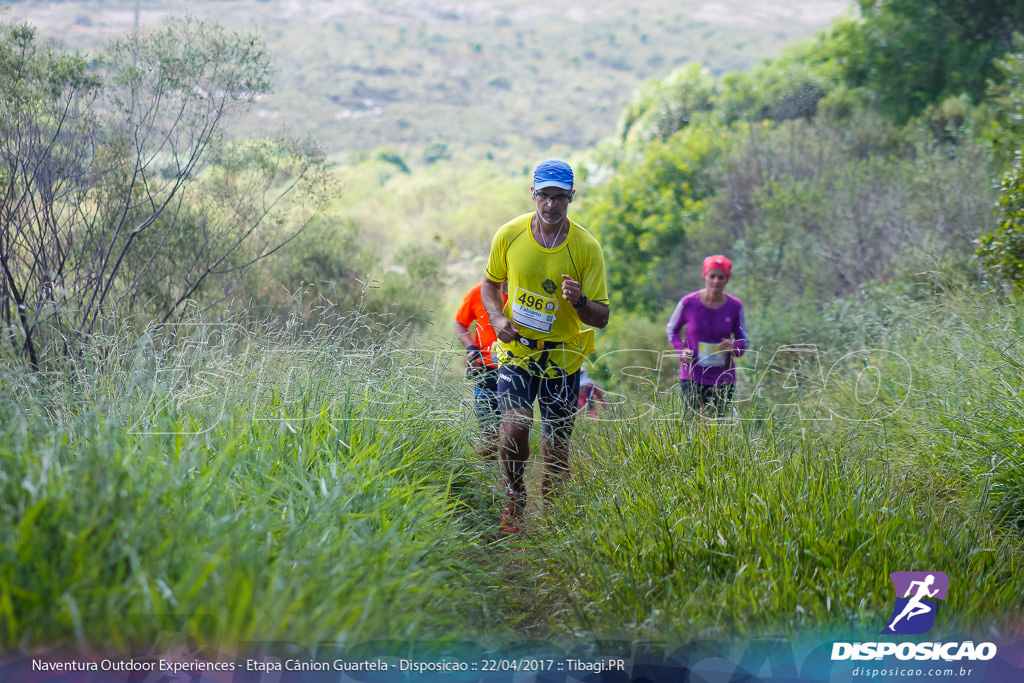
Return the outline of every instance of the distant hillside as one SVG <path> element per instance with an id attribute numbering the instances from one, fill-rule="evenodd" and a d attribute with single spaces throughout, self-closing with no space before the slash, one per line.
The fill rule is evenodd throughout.
<path id="1" fill-rule="evenodd" d="M 313 132 L 334 154 L 389 145 L 423 147 L 434 141 L 452 148 L 546 149 L 557 144 L 579 150 L 612 133 L 621 109 L 641 82 L 666 75 L 672 68 L 687 61 L 702 61 L 715 75 L 748 67 L 789 43 L 819 30 L 855 3 L 849 0 L 777 0 L 769 5 L 751 0 L 650 0 L 632 3 L 604 0 L 526 4 L 509 0 L 470 3 L 403 0 L 284 1 L 227 0 L 198 2 L 178 0 L 67 0 L 63 2 L 12 2 L 2 14 L 3 21 L 27 21 L 74 48 L 92 49 L 113 35 L 132 30 L 138 13 L 139 24 L 150 27 L 172 13 L 211 17 L 236 30 L 256 30 L 264 37 L 279 69 L 275 93 L 264 100 L 240 133 L 267 132 L 286 124 L 291 130 Z"/>

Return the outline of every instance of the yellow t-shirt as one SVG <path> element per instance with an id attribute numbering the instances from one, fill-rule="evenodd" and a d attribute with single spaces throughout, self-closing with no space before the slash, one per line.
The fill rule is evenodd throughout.
<path id="1" fill-rule="evenodd" d="M 514 219 L 500 228 L 494 236 L 486 269 L 486 276 L 495 283 L 508 279 L 508 297 L 503 312 L 517 327 L 521 336 L 536 340 L 564 342 L 563 346 L 547 350 L 550 360 L 567 371 L 574 372 L 594 348 L 593 329 L 584 330 L 575 309 L 562 296 L 562 275 L 566 274 L 581 283 L 582 293 L 592 300 L 601 303 L 608 303 L 603 253 L 598 242 L 587 230 L 571 219 L 567 237 L 562 243 L 551 249 L 542 246 L 534 238 L 530 229 L 533 212 Z M 509 362 L 541 354 L 517 342 L 497 342 L 499 360 Z"/>

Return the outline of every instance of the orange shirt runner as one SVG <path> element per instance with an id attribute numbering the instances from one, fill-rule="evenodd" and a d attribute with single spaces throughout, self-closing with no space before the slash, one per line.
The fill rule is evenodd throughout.
<path id="1" fill-rule="evenodd" d="M 492 357 L 491 348 L 497 338 L 480 296 L 481 283 L 477 283 L 466 295 L 460 307 L 455 315 L 455 321 L 467 327 L 476 322 L 474 334 L 476 346 L 480 348 L 483 361 L 488 367 L 497 368 L 498 364 Z"/>

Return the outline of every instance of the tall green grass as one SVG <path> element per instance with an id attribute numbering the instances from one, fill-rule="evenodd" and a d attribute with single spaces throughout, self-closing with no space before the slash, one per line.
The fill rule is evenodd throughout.
<path id="1" fill-rule="evenodd" d="M 654 411 L 586 424 L 578 476 L 529 546 L 536 573 L 543 578 L 539 596 L 549 607 L 552 632 L 583 632 L 604 637 L 682 642 L 709 637 L 737 637 L 882 629 L 893 599 L 889 572 L 943 570 L 953 581 L 948 607 L 953 627 L 999 629 L 1024 608 L 1024 561 L 1020 541 L 1024 489 L 1021 468 L 1024 321 L 1019 301 L 947 284 L 943 291 L 919 298 L 896 293 L 835 320 L 834 346 L 818 348 L 824 372 L 805 372 L 795 383 L 804 390 L 802 405 L 782 384 L 796 381 L 786 373 L 751 373 L 762 383 L 731 424 L 684 419 L 670 402 Z"/>
<path id="2" fill-rule="evenodd" d="M 470 394 L 435 341 L 414 342 L 363 316 L 331 321 L 311 315 L 274 330 L 250 323 L 195 323 L 97 341 L 97 347 L 49 375 L 32 375 L 9 362 L 0 383 L 0 647 L 11 650 L 63 643 L 98 649 L 135 650 L 183 630 L 208 648 L 263 641 L 315 643 L 540 642 L 574 645 L 606 638 L 677 643 L 698 639 L 878 632 L 892 607 L 891 571 L 945 571 L 952 581 L 943 628 L 998 630 L 1024 608 L 1021 453 L 1024 318 L 1018 301 L 953 285 L 917 297 L 895 292 L 831 318 L 821 333 L 827 374 L 802 369 L 794 392 L 785 364 L 765 367 L 729 422 L 685 419 L 673 390 L 656 401 L 627 394 L 596 421 L 578 420 L 573 477 L 554 501 L 532 501 L 525 533 L 509 539 L 497 533 L 500 493 L 495 465 L 473 456 Z"/>
<path id="3" fill-rule="evenodd" d="M 960 625 L 978 626 L 1003 611 L 1021 608 L 1024 583 L 1019 543 L 1005 538 L 971 510 L 972 506 L 932 480 L 876 461 L 878 453 L 863 444 L 805 432 L 770 421 L 744 421 L 735 426 L 677 420 L 641 420 L 596 426 L 590 440 L 585 468 L 538 535 L 533 555 L 557 629 L 578 629 L 606 637 L 680 642 L 709 637 L 789 635 L 805 630 L 881 629 L 892 599 L 889 572 L 932 569 L 946 572 L 963 588 L 950 604 Z"/>
<path id="4" fill-rule="evenodd" d="M 385 639 L 455 638 L 492 630 L 488 603 L 491 530 L 479 520 L 477 510 L 492 510 L 493 486 L 478 463 L 468 457 L 458 420 L 438 421 L 439 406 L 458 406 L 457 384 L 438 382 L 442 394 L 408 381 L 413 374 L 422 375 L 427 356 L 397 349 L 397 339 L 345 321 L 341 326 L 275 333 L 232 325 L 183 325 L 172 339 L 155 332 L 135 342 L 109 340 L 75 371 L 38 379 L 8 370 L 4 378 L 3 423 L 0 433 L 0 642 L 7 650 L 64 642 L 84 647 L 126 649 L 150 643 L 184 619 L 199 617 L 200 639 L 210 647 L 258 640 L 346 643 Z"/>
<path id="5" fill-rule="evenodd" d="M 1000 293 L 943 284 L 934 297 L 905 308 L 906 326 L 895 341 L 913 369 L 913 399 L 886 421 L 887 437 L 895 449 L 908 459 L 915 468 L 930 471 L 956 491 L 969 492 L 968 499 L 1000 527 L 1024 531 L 1024 308 L 1019 297 L 1004 298 Z M 883 405 L 892 399 L 881 394 L 878 402 Z"/>

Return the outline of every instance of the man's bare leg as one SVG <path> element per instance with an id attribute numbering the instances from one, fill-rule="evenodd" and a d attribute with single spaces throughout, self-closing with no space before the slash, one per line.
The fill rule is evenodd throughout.
<path id="1" fill-rule="evenodd" d="M 532 423 L 532 412 L 520 409 L 511 409 L 502 414 L 501 435 L 499 450 L 499 466 L 503 480 L 508 492 L 508 503 L 503 513 L 502 527 L 507 531 L 519 531 L 518 526 L 524 519 L 526 494 L 525 475 L 526 464 L 529 457 L 529 442 Z"/>

